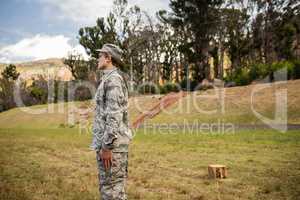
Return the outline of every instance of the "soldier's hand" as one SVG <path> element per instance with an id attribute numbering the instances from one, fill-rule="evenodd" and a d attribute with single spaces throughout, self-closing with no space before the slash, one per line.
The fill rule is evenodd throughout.
<path id="1" fill-rule="evenodd" d="M 107 150 L 101 149 L 99 153 L 100 153 L 100 157 L 103 163 L 105 170 L 109 169 L 111 167 L 112 163 L 112 152 L 111 150 Z"/>

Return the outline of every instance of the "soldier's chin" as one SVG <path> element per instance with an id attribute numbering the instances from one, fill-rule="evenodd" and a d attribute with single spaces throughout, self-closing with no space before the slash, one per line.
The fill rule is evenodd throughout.
<path id="1" fill-rule="evenodd" d="M 103 70 L 105 68 L 104 65 L 98 65 L 98 69 L 101 70 Z"/>

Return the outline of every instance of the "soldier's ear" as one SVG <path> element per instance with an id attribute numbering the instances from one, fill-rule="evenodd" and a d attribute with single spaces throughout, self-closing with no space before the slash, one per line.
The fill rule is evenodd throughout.
<path id="1" fill-rule="evenodd" d="M 112 62 L 112 58 L 110 54 L 107 54 L 106 61 L 108 63 Z"/>

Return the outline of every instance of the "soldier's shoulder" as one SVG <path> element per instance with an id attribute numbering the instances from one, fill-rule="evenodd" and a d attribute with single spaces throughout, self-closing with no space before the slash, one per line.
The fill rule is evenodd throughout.
<path id="1" fill-rule="evenodd" d="M 106 85 L 109 86 L 118 86 L 122 85 L 122 78 L 120 74 L 116 71 L 114 72 L 109 76 L 105 82 Z"/>

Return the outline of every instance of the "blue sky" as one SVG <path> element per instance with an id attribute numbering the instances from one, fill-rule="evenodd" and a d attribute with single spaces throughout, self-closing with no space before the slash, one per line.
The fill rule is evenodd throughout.
<path id="1" fill-rule="evenodd" d="M 77 37 L 79 28 L 81 27 L 94 25 L 97 17 L 103 17 L 107 15 L 111 8 L 113 0 L 0 0 L 0 63 L 20 62 L 57 57 L 64 57 L 69 52 L 74 50 L 80 53 L 84 53 L 84 49 L 78 44 Z M 168 8 L 169 0 L 129 0 L 129 5 L 138 5 L 152 15 L 158 10 Z"/>

